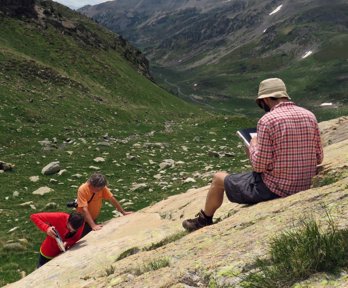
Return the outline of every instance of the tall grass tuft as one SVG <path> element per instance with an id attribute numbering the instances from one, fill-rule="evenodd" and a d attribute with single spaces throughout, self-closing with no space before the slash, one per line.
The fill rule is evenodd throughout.
<path id="1" fill-rule="evenodd" d="M 162 257 L 154 260 L 148 263 L 138 267 L 137 268 L 132 270 L 132 273 L 136 275 L 141 275 L 150 271 L 154 271 L 162 268 L 170 266 L 170 259 L 166 257 Z"/>
<path id="2" fill-rule="evenodd" d="M 328 227 L 323 231 L 313 219 L 303 221 L 301 228 L 295 231 L 285 232 L 271 241 L 270 248 L 270 259 L 257 259 L 256 264 L 256 271 L 249 274 L 242 282 L 242 287 L 247 288 L 255 288 L 259 287 L 265 288 L 290 287 L 295 283 L 301 281 L 318 272 L 336 273 L 342 268 L 348 266 L 348 230 L 338 230 L 329 216 Z"/>

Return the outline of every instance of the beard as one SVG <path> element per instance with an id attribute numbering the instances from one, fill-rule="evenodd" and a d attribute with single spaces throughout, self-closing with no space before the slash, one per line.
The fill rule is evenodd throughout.
<path id="1" fill-rule="evenodd" d="M 271 109 L 270 108 L 265 102 L 266 101 L 261 100 L 259 103 L 259 106 L 266 112 L 264 113 L 270 112 Z"/>

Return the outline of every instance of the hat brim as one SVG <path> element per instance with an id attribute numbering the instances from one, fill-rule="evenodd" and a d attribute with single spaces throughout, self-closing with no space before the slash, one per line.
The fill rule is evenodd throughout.
<path id="1" fill-rule="evenodd" d="M 256 100 L 256 103 L 261 107 L 259 103 L 261 99 L 267 98 L 271 98 L 271 97 L 279 99 L 282 98 L 286 98 L 290 100 L 291 100 L 291 99 L 287 93 L 288 92 L 282 91 L 277 91 L 272 93 L 259 95 Z"/>

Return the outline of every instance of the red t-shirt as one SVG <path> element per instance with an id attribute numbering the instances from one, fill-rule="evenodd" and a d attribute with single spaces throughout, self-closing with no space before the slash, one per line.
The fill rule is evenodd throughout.
<path id="1" fill-rule="evenodd" d="M 69 248 L 75 244 L 81 237 L 84 225 L 81 226 L 71 238 L 66 238 L 67 234 L 70 232 L 67 227 L 68 220 L 69 214 L 61 212 L 46 212 L 42 213 L 31 214 L 30 218 L 38 228 L 45 233 L 50 226 L 54 226 L 60 235 L 62 239 L 62 241 L 67 243 L 67 248 Z M 46 239 L 42 243 L 40 249 L 40 253 L 47 258 L 52 258 L 60 254 L 61 252 L 59 248 L 55 239 L 47 235 Z"/>

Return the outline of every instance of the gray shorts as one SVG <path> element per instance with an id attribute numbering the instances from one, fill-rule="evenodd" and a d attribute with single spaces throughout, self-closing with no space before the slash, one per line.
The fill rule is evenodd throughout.
<path id="1" fill-rule="evenodd" d="M 246 172 L 248 173 L 232 174 L 226 176 L 224 182 L 224 186 L 228 199 L 232 202 L 243 204 L 254 204 L 278 198 L 281 197 L 270 191 L 263 181 L 260 173 L 252 172 Z"/>

